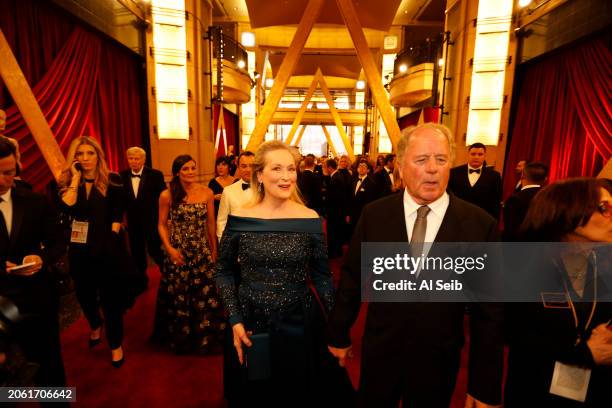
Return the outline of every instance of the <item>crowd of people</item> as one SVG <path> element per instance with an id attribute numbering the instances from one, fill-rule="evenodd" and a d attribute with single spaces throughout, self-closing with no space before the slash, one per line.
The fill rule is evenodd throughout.
<path id="1" fill-rule="evenodd" d="M 596 300 L 609 274 L 610 246 L 598 247 L 588 244 L 612 242 L 612 183 L 605 179 L 577 178 L 547 183 L 548 167 L 537 160 L 520 163 L 514 193 L 502 201 L 502 176 L 485 164 L 486 147 L 478 142 L 468 147 L 468 163 L 452 168 L 456 152 L 453 134 L 443 125 L 429 124 L 403 129 L 397 152 L 371 159 L 367 156 L 330 158 L 305 155 L 279 141 L 264 142 L 256 151 L 216 159 L 214 176 L 207 186 L 198 182 L 197 162 L 187 154 L 174 158 L 167 186 L 160 171 L 145 166 L 146 152 L 135 146 L 125 152 L 129 168 L 119 174 L 110 171 L 98 141 L 85 135 L 74 140 L 67 153 L 67 167 L 47 198 L 15 182 L 20 170 L 18 148 L 7 138 L 0 138 L 0 295 L 14 302 L 21 312 L 33 316 L 17 334 L 15 343 L 27 360 L 40 364 L 32 383 L 42 386 L 65 386 L 57 318 L 57 298 L 51 290 L 49 269 L 66 250 L 78 301 L 90 328 L 88 347 L 96 347 L 105 337 L 111 351 L 109 362 L 119 369 L 130 355 L 123 347 L 123 316 L 147 286 L 147 264 L 156 263 L 161 275 L 151 339 L 179 354 L 224 354 L 224 392 L 231 406 L 261 405 L 390 406 L 449 407 L 455 386 L 464 338 L 464 317 L 469 314 L 470 340 L 467 407 L 499 406 L 504 399 L 507 407 L 605 406 L 607 388 L 612 382 L 612 304 Z M 403 302 L 369 303 L 365 326 L 358 395 L 344 370 L 352 354 L 350 332 L 362 307 L 362 244 L 368 242 L 406 242 L 417 255 L 426 242 L 496 242 L 503 236 L 504 241 L 581 243 L 537 271 L 555 274 L 566 284 L 565 300 L 551 308 L 546 301 L 521 304 Z M 565 371 L 570 377 L 587 376 L 586 387 L 572 397 L 554 390 Z M 338 288 L 334 288 L 328 259 L 344 257 Z M 0 361 L 3 375 L 9 372 L 6 362 L 16 355 L 8 343 L 1 346 Z M 503 396 L 504 344 L 509 347 L 507 382 Z"/>

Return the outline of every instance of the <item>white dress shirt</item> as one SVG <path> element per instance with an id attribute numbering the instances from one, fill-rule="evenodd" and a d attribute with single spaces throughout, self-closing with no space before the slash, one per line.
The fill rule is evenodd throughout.
<path id="1" fill-rule="evenodd" d="M 224 188 L 221 198 L 217 218 L 217 236 L 220 241 L 227 222 L 228 216 L 248 202 L 252 197 L 252 190 L 250 189 L 244 190 L 242 186 L 245 182 L 241 179 L 240 182 L 236 182 Z"/>
<path id="2" fill-rule="evenodd" d="M 427 216 L 427 226 L 424 243 L 433 243 L 440 228 L 443 219 L 449 204 L 449 195 L 445 192 L 442 196 L 433 202 L 427 205 L 430 209 L 430 210 Z M 422 206 L 415 202 L 411 195 L 405 190 L 403 198 L 404 212 L 407 232 L 409 241 L 411 239 L 414 226 L 417 216 L 417 209 Z M 424 251 L 426 256 L 428 254 Z"/>
<path id="3" fill-rule="evenodd" d="M 526 185 L 521 188 L 521 191 L 524 190 L 531 188 L 537 188 L 541 187 L 541 185 L 533 184 L 529 184 L 531 185 Z"/>
<path id="4" fill-rule="evenodd" d="M 474 168 L 468 165 L 468 178 L 471 186 L 474 186 L 478 180 L 481 175 L 483 170 L 483 166 L 482 166 L 478 168 Z M 479 174 L 474 172 L 470 173 L 470 170 L 480 170 Z"/>
<path id="5" fill-rule="evenodd" d="M 142 167 L 139 172 L 137 172 L 131 171 L 130 175 L 131 179 L 131 182 L 134 194 L 134 197 L 137 197 L 140 182 L 142 177 L 143 169 Z M 141 177 L 132 177 L 132 175 L 138 175 Z"/>
<path id="6" fill-rule="evenodd" d="M 4 218 L 9 237 L 10 237 L 12 225 L 12 217 L 13 213 L 11 193 L 11 189 L 9 189 L 4 195 L 0 196 L 2 200 L 0 203 L 0 211 Z"/>

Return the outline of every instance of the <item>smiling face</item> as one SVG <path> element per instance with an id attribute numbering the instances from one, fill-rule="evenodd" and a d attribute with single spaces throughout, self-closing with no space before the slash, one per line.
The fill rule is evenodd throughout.
<path id="1" fill-rule="evenodd" d="M 182 166 L 179 172 L 179 180 L 184 183 L 192 183 L 196 181 L 196 161 L 190 160 Z"/>
<path id="2" fill-rule="evenodd" d="M 97 170 L 98 159 L 98 155 L 94 147 L 88 144 L 81 144 L 77 149 L 75 155 L 75 159 L 78 160 L 81 165 L 84 172 L 89 173 L 93 172 Z"/>
<path id="3" fill-rule="evenodd" d="M 572 233 L 568 234 L 568 241 L 575 242 L 612 242 L 612 197 L 606 189 L 600 188 L 600 198 L 598 208 L 598 210 L 593 213 L 585 225 L 577 227 Z"/>
<path id="4" fill-rule="evenodd" d="M 429 128 L 415 129 L 406 147 L 400 166 L 400 175 L 407 191 L 419 205 L 426 205 L 436 200 L 443 195 L 447 187 L 450 173 L 451 159 L 450 146 L 447 138 L 439 131 Z"/>
<path id="5" fill-rule="evenodd" d="M 266 196 L 284 200 L 290 198 L 295 189 L 297 178 L 297 171 L 294 157 L 288 150 L 274 150 L 266 154 L 265 161 L 265 165 L 262 171 L 257 173 L 257 179 L 258 183 L 263 183 L 264 192 Z"/>

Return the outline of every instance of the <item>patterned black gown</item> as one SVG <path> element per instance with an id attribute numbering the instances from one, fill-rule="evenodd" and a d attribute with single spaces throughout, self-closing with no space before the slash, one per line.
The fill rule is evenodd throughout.
<path id="1" fill-rule="evenodd" d="M 234 406 L 259 406 L 263 404 L 270 406 L 302 406 L 325 405 L 334 401 L 349 407 L 354 393 L 347 374 L 328 351 L 325 339 L 325 315 L 333 308 L 334 292 L 322 230 L 322 222 L 319 218 L 296 219 L 264 219 L 230 216 L 221 243 L 215 278 L 231 325 L 243 323 L 246 330 L 258 334 L 269 333 L 271 375 L 267 380 L 249 381 L 248 368 L 238 363 L 235 350 L 229 343 L 225 367 L 225 394 Z"/>
<path id="2" fill-rule="evenodd" d="M 226 323 L 213 279 L 214 268 L 207 236 L 207 207 L 205 203 L 182 203 L 176 207 L 171 208 L 169 216 L 169 236 L 171 245 L 182 253 L 186 263 L 181 266 L 175 266 L 166 254 L 163 265 L 158 295 L 154 339 L 160 342 L 169 344 L 172 350 L 180 354 L 192 353 L 199 354 L 219 353 L 221 351 Z"/>

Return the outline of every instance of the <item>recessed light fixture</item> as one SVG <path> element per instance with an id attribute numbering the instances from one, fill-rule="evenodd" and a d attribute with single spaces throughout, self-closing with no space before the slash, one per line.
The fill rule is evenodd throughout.
<path id="1" fill-rule="evenodd" d="M 356 83 L 356 88 L 357 90 L 361 90 L 365 89 L 365 81 L 363 80 L 358 80 Z"/>
<path id="2" fill-rule="evenodd" d="M 533 0 L 519 0 L 518 4 L 519 6 L 519 7 L 523 8 L 529 5 L 532 1 Z"/>
<path id="3" fill-rule="evenodd" d="M 399 67 L 399 71 L 400 73 L 404 73 L 406 72 L 408 68 L 405 64 L 401 64 Z"/>
<path id="4" fill-rule="evenodd" d="M 265 84 L 266 88 L 272 88 L 272 87 L 274 83 L 274 79 L 272 78 L 268 78 L 265 80 Z"/>
<path id="5" fill-rule="evenodd" d="M 442 58 L 441 57 L 438 61 L 438 65 L 439 67 L 443 67 L 444 65 L 444 59 Z"/>
<path id="6" fill-rule="evenodd" d="M 255 34 L 252 32 L 246 32 L 246 31 L 241 33 L 241 44 L 246 47 L 254 47 L 255 45 Z"/>
<path id="7" fill-rule="evenodd" d="M 243 69 L 244 69 L 246 65 L 244 60 L 238 60 L 237 63 L 238 68 Z"/>

